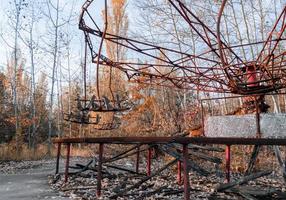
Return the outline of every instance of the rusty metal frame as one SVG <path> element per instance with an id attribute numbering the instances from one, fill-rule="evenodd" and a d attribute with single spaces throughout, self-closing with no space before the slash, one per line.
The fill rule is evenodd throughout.
<path id="1" fill-rule="evenodd" d="M 106 20 L 102 30 L 89 11 L 89 7 L 95 0 L 87 0 L 82 7 L 79 24 L 79 28 L 83 31 L 91 53 L 92 60 L 99 68 L 99 64 L 119 69 L 124 72 L 130 81 L 145 84 L 158 85 L 194 90 L 223 93 L 254 94 L 269 93 L 286 87 L 286 70 L 285 61 L 286 63 L 285 51 L 277 53 L 275 51 L 279 43 L 284 42 L 286 39 L 282 37 L 286 27 L 286 5 L 283 9 L 279 17 L 274 23 L 273 28 L 270 32 L 266 41 L 258 41 L 253 43 L 231 46 L 226 44 L 220 33 L 220 20 L 227 0 L 223 1 L 218 17 L 217 30 L 213 31 L 180 0 L 167 0 L 181 17 L 206 45 L 210 49 L 198 55 L 193 55 L 186 52 L 182 52 L 172 49 L 131 38 L 112 34 L 106 30 Z M 126 61 L 114 61 L 103 55 L 101 51 L 102 44 L 97 52 L 92 40 L 93 35 L 101 39 L 101 45 L 103 40 L 119 45 L 148 58 L 161 62 L 161 64 L 154 62 L 145 63 Z M 265 44 L 255 60 L 249 60 L 245 61 L 236 54 L 234 49 L 245 46 L 261 44 Z M 254 62 L 256 70 L 258 87 L 252 87 L 244 81 L 246 75 L 242 70 L 248 66 L 253 65 Z M 166 68 L 170 70 L 164 73 L 158 68 Z M 105 16 L 107 12 L 107 6 L 105 3 Z M 198 65 L 198 60 L 205 64 Z M 86 24 L 87 20 L 92 24 Z M 279 35 L 274 34 L 278 31 Z"/>
<path id="2" fill-rule="evenodd" d="M 253 43 L 229 46 L 221 36 L 220 29 L 220 22 L 227 0 L 223 0 L 218 16 L 216 32 L 208 27 L 182 0 L 167 0 L 181 17 L 206 45 L 207 49 L 206 51 L 196 55 L 142 41 L 124 36 L 115 35 L 108 32 L 107 27 L 107 0 L 105 0 L 104 23 L 104 27 L 100 28 L 93 16 L 90 14 L 89 9 L 94 0 L 86 0 L 82 7 L 82 11 L 80 15 L 79 28 L 84 33 L 86 45 L 89 49 L 93 63 L 95 63 L 98 71 L 100 66 L 106 66 L 118 69 L 125 73 L 129 81 L 143 84 L 164 86 L 201 91 L 221 93 L 233 93 L 243 95 L 263 95 L 272 92 L 277 92 L 281 89 L 286 88 L 286 51 L 276 53 L 275 51 L 279 43 L 285 42 L 286 38 L 282 37 L 285 32 L 286 26 L 286 5 L 283 9 L 280 15 L 276 21 L 266 41 L 258 41 Z M 262 138 L 213 138 L 199 137 L 195 138 L 183 137 L 101 137 L 99 138 L 64 138 L 54 139 L 53 142 L 58 144 L 56 171 L 58 174 L 60 152 L 62 143 L 67 146 L 67 156 L 65 168 L 65 181 L 68 181 L 68 172 L 70 156 L 70 150 L 71 144 L 76 143 L 99 144 L 99 155 L 97 173 L 97 196 L 101 196 L 101 182 L 102 176 L 101 172 L 103 161 L 104 145 L 113 144 L 144 144 L 148 145 L 173 143 L 182 145 L 182 161 L 184 172 L 183 178 L 184 184 L 184 199 L 190 200 L 190 189 L 188 161 L 188 144 L 217 144 L 226 145 L 225 153 L 226 161 L 226 180 L 230 181 L 230 167 L 231 157 L 230 153 L 232 145 L 281 145 L 286 146 L 286 139 Z M 119 60 L 115 61 L 102 54 L 103 41 L 114 43 L 153 60 L 143 64 L 139 62 Z M 235 53 L 235 49 L 241 47 L 249 46 L 258 44 L 264 44 L 262 49 L 256 59 L 244 61 L 240 56 Z M 250 66 L 253 66 L 257 79 L 255 82 L 248 83 L 245 78 L 248 74 L 246 69 Z M 148 151 L 147 169 L 147 175 L 151 175 L 151 163 L 152 151 L 150 147 Z M 136 171 L 138 174 L 139 168 L 139 164 L 140 150 L 138 145 L 136 153 Z M 178 183 L 181 183 L 181 160 L 178 163 Z M 96 49 L 93 40 L 94 35 L 100 39 L 100 43 L 98 49 Z M 99 79 L 97 79 L 97 93 L 98 99 L 100 99 L 99 88 Z M 167 68 L 168 72 L 162 72 L 159 68 Z M 202 113 L 203 107 L 204 98 L 201 102 Z M 92 24 L 86 24 L 87 21 Z M 159 65 L 157 61 L 161 61 Z M 238 96 L 229 98 L 237 98 Z"/>
<path id="3" fill-rule="evenodd" d="M 230 155 L 231 146 L 236 145 L 277 145 L 286 146 L 286 139 L 268 138 L 226 138 L 224 137 L 220 138 L 198 137 L 200 138 L 184 137 L 99 137 L 97 138 L 62 138 L 54 139 L 52 143 L 58 144 L 58 153 L 56 166 L 57 166 L 56 172 L 58 172 L 59 161 L 59 157 L 61 149 L 61 144 L 67 145 L 67 152 L 65 170 L 65 176 L 64 180 L 67 181 L 68 179 L 68 173 L 70 157 L 70 148 L 71 144 L 83 143 L 90 144 L 99 144 L 99 151 L 97 171 L 98 172 L 97 179 L 97 196 L 99 197 L 101 194 L 101 186 L 102 176 L 101 172 L 103 161 L 103 145 L 114 144 L 123 144 L 127 145 L 134 144 L 145 144 L 149 145 L 160 144 L 171 144 L 169 143 L 181 144 L 183 148 L 182 154 L 183 158 L 183 163 L 184 173 L 183 177 L 184 185 L 184 200 L 190 200 L 190 189 L 188 161 L 189 157 L 188 150 L 188 144 L 215 144 L 226 145 L 226 149 L 225 153 L 226 157 L 226 180 L 230 182 L 230 166 L 231 162 Z M 151 167 L 150 172 L 151 174 Z"/>

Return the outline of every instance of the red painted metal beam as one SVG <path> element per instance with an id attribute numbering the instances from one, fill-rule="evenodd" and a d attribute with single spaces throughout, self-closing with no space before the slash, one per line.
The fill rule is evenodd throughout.
<path id="1" fill-rule="evenodd" d="M 188 160 L 188 147 L 185 143 L 183 146 L 183 159 L 184 175 L 184 198 L 185 200 L 189 200 L 190 198 L 190 192 L 189 177 Z"/>
<path id="2" fill-rule="evenodd" d="M 226 164 L 226 173 L 225 171 L 226 175 L 226 180 L 228 184 L 230 181 L 230 168 L 231 164 L 230 166 L 231 160 L 230 156 L 231 150 L 231 146 L 229 145 L 227 145 L 225 150 Z"/>

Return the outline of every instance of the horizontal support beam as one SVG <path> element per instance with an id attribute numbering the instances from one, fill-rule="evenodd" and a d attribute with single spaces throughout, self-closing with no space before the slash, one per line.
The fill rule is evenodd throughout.
<path id="1" fill-rule="evenodd" d="M 75 143 L 93 143 L 116 144 L 166 144 L 170 143 L 187 144 L 211 144 L 234 145 L 277 145 L 286 146 L 286 138 L 246 138 L 224 137 L 94 137 L 92 138 L 86 137 L 84 138 L 59 138 L 53 139 L 53 143 L 62 143 L 66 144 Z"/>

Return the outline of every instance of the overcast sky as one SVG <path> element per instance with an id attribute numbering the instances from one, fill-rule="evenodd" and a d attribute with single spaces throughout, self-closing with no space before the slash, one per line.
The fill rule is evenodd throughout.
<path id="1" fill-rule="evenodd" d="M 71 9 L 72 3 L 74 1 L 74 7 L 72 10 L 74 15 L 74 19 L 72 23 L 68 26 L 64 26 L 60 32 L 68 32 L 72 35 L 71 48 L 71 55 L 72 75 L 79 76 L 80 67 L 79 67 L 82 54 L 82 44 L 83 39 L 81 31 L 78 28 L 78 17 L 84 0 L 65 0 L 60 0 L 60 5 L 64 7 L 64 11 L 60 14 L 60 18 L 68 18 Z M 49 30 L 49 26 L 50 26 L 48 18 L 42 15 L 39 23 L 36 25 L 34 33 L 36 39 L 40 46 L 39 55 L 37 55 L 36 66 L 36 77 L 42 72 L 48 75 L 50 74 L 52 65 L 51 58 L 48 53 L 45 52 L 45 49 L 49 50 L 47 46 L 51 44 L 53 38 Z M 8 20 L 9 12 L 13 7 L 14 3 L 13 2 L 14 0 L 0 0 L 0 35 L 1 33 L 0 42 L 0 61 L 1 71 L 3 70 L 3 66 L 6 66 L 8 59 L 14 49 L 8 45 L 13 45 L 14 41 L 14 33 L 13 29 L 9 24 Z M 28 48 L 25 46 L 21 40 L 19 40 L 19 47 L 21 51 L 23 59 L 25 59 L 25 70 L 28 74 L 30 69 L 29 54 Z M 67 75 L 66 58 L 60 59 L 63 66 L 62 71 L 63 74 L 62 81 L 66 81 Z M 44 13 L 48 13 L 47 7 L 45 3 L 42 3 L 39 9 L 41 9 Z M 25 1 L 38 3 L 41 2 L 45 2 L 45 0 L 36 1 L 30 0 Z M 25 10 L 22 15 L 26 15 L 25 19 L 22 21 L 27 20 L 27 16 L 28 11 Z M 24 30 L 20 32 L 21 35 L 25 36 Z M 56 2 L 55 0 L 52 2 Z"/>
<path id="2" fill-rule="evenodd" d="M 66 17 L 71 9 L 72 2 L 74 1 L 74 6 L 73 10 L 75 17 L 73 23 L 68 28 L 73 38 L 71 42 L 72 66 L 72 72 L 75 76 L 79 76 L 80 68 L 80 61 L 83 54 L 83 36 L 82 32 L 78 28 L 78 17 L 80 13 L 82 4 L 86 1 L 84 0 L 60 0 L 61 7 L 65 7 L 65 11 L 60 14 L 62 18 Z M 6 43 L 13 45 L 14 39 L 14 35 L 13 28 L 9 26 L 8 19 L 9 12 L 14 4 L 14 0 L 0 0 L 0 35 L 1 33 L 0 42 L 0 66 L 1 66 L 0 70 L 3 70 L 3 66 L 6 66 L 8 58 L 13 50 L 13 48 L 9 47 Z M 45 39 L 45 43 L 43 38 L 47 38 L 50 36 L 46 34 L 49 24 L 48 20 L 44 15 L 35 28 L 35 35 L 41 37 L 37 39 L 42 46 L 50 40 Z M 37 73 L 42 72 L 49 74 L 51 65 L 47 65 L 50 61 L 46 53 L 44 57 L 40 57 L 39 62 L 36 69 Z M 95 0 L 91 7 L 92 15 L 97 19 L 97 23 L 101 18 L 101 11 L 103 8 L 103 0 Z M 29 72 L 29 53 L 27 48 L 20 40 L 19 45 L 24 59 L 26 59 L 26 71 Z M 127 11 L 130 23 L 133 23 L 135 12 L 133 12 L 131 3 L 128 3 Z M 48 13 L 46 4 L 42 3 L 41 9 L 46 13 Z M 46 2 L 46 0 L 25 0 L 31 2 Z M 61 65 L 66 65 L 65 59 L 61 59 L 62 61 Z M 63 67 L 63 74 L 66 76 L 67 72 Z M 64 27 L 63 33 L 68 27 Z M 27 10 L 23 13 L 26 15 Z M 56 0 L 52 0 L 52 2 L 56 2 Z"/>

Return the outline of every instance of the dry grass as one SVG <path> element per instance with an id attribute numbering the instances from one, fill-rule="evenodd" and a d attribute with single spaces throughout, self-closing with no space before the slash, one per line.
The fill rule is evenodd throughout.
<path id="1" fill-rule="evenodd" d="M 38 160 L 46 158 L 48 158 L 48 153 L 47 155 L 48 149 L 47 144 L 39 144 L 36 149 L 29 149 L 27 144 L 23 144 L 19 146 L 17 151 L 16 144 L 13 142 L 9 142 L 11 143 L 0 144 L 0 160 L 4 161 L 13 160 L 17 161 L 24 160 Z M 97 145 L 72 145 L 71 148 L 71 156 L 82 157 L 90 157 L 96 153 L 97 151 Z M 51 151 L 51 155 L 52 157 L 56 157 L 57 150 L 57 146 L 53 145 Z M 61 149 L 61 154 L 62 156 L 66 156 L 66 147 L 64 144 Z"/>
<path id="2" fill-rule="evenodd" d="M 0 147 L 0 160 L 36 160 L 41 159 L 47 156 L 47 146 L 42 144 L 38 145 L 37 148 L 38 149 L 30 149 L 29 150 L 28 145 L 24 144 L 19 146 L 17 150 L 15 143 L 11 142 L 12 143 L 1 144 Z M 55 155 L 55 150 L 53 149 L 52 151 L 52 155 Z"/>

